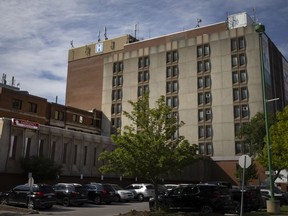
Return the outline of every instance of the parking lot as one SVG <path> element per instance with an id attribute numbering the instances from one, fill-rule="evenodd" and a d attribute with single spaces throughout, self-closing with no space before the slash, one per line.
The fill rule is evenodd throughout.
<path id="1" fill-rule="evenodd" d="M 143 211 L 149 211 L 149 207 L 148 202 L 130 202 L 126 203 L 112 203 L 108 205 L 104 205 L 86 204 L 80 207 L 73 206 L 65 207 L 61 205 L 54 205 L 51 209 L 47 210 L 40 210 L 38 216 L 56 215 L 60 215 L 79 216 L 77 215 L 86 216 L 96 215 L 107 216 L 114 216 L 132 211 L 132 210 Z M 15 215 L 13 216 L 19 215 L 23 215 L 23 213 L 18 212 L 19 214 L 16 213 L 12 214 L 12 212 L 0 211 L 0 215 L 2 216 L 7 215 Z"/>

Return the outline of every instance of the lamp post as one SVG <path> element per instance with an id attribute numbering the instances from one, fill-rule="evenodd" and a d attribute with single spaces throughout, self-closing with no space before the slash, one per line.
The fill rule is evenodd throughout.
<path id="1" fill-rule="evenodd" d="M 266 93 L 266 88 L 265 83 L 266 85 L 265 77 L 263 59 L 263 50 L 262 35 L 265 31 L 265 26 L 259 23 L 255 27 L 255 31 L 259 34 L 259 38 L 260 58 L 260 64 L 261 68 L 262 84 L 263 99 L 264 111 L 265 123 L 266 135 L 267 155 L 268 164 L 269 176 L 269 180 L 271 196 L 271 204 L 274 206 L 275 201 L 274 196 L 274 191 L 273 178 L 272 171 L 271 152 L 269 128 L 268 119 L 267 103 L 275 100 L 267 100 Z M 268 208 L 267 206 L 267 210 L 268 212 Z"/>

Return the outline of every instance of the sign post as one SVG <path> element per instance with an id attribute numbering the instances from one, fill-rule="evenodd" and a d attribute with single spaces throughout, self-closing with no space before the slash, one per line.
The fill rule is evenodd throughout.
<path id="1" fill-rule="evenodd" d="M 242 155 L 239 159 L 239 165 L 243 168 L 242 181 L 241 199 L 241 203 L 240 216 L 244 215 L 243 214 L 243 204 L 244 190 L 245 174 L 245 169 L 249 167 L 251 164 L 251 157 L 250 157 L 247 155 Z"/>

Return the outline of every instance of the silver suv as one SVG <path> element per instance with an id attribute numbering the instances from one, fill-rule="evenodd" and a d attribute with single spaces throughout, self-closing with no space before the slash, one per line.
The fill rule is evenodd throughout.
<path id="1" fill-rule="evenodd" d="M 149 200 L 149 198 L 154 196 L 155 192 L 154 187 L 152 184 L 138 183 L 134 183 L 136 184 L 130 184 L 124 189 L 129 190 L 134 193 L 134 197 L 139 201 Z"/>

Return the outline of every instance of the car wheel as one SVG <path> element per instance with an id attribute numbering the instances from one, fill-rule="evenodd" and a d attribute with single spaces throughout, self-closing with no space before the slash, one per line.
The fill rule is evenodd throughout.
<path id="1" fill-rule="evenodd" d="M 211 205 L 207 204 L 204 204 L 202 205 L 200 210 L 202 214 L 208 214 L 213 212 L 213 207 Z"/>
<path id="2" fill-rule="evenodd" d="M 98 205 L 101 204 L 101 200 L 100 196 L 95 196 L 94 199 L 94 203 Z"/>
<path id="3" fill-rule="evenodd" d="M 138 194 L 137 196 L 137 200 L 141 202 L 144 201 L 144 196 L 142 194 Z"/>
<path id="4" fill-rule="evenodd" d="M 65 205 L 66 207 L 70 205 L 70 201 L 68 197 L 64 197 L 62 201 L 64 207 Z"/>
<path id="5" fill-rule="evenodd" d="M 117 194 L 114 198 L 114 201 L 117 202 L 121 202 L 121 197 L 118 195 Z"/>
<path id="6" fill-rule="evenodd" d="M 29 200 L 28 199 L 27 204 L 28 209 L 35 209 L 36 208 L 35 203 L 33 200 Z"/>
<path id="7" fill-rule="evenodd" d="M 54 206 L 52 205 L 48 205 L 44 207 L 47 209 L 50 209 Z"/>
<path id="8" fill-rule="evenodd" d="M 6 205 L 8 202 L 7 197 L 1 197 L 0 202 L 0 204 L 2 204 Z"/>

